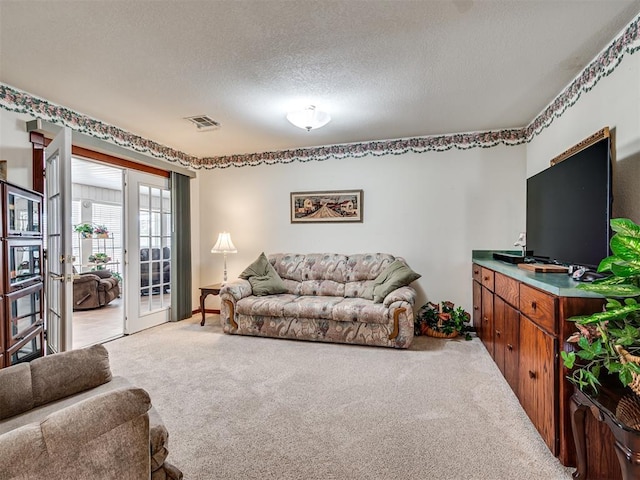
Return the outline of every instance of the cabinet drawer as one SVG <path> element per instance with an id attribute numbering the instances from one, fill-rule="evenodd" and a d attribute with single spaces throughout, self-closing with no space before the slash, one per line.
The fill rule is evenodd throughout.
<path id="1" fill-rule="evenodd" d="M 557 329 L 556 304 L 556 297 L 550 295 L 523 284 L 520 284 L 519 294 L 520 292 L 520 311 L 525 315 L 532 320 L 539 326 L 549 332 L 556 333 Z"/>
<path id="2" fill-rule="evenodd" d="M 494 280 L 495 286 L 495 293 L 511 305 L 517 308 L 519 307 L 519 281 L 496 272 Z"/>
<path id="3" fill-rule="evenodd" d="M 472 264 L 472 274 L 473 280 L 478 281 L 476 282 L 482 283 L 482 267 L 476 264 Z"/>
<path id="4" fill-rule="evenodd" d="M 482 285 L 487 288 L 491 291 L 493 292 L 494 290 L 494 273 L 492 270 L 482 267 L 481 270 L 481 277 L 482 275 L 481 281 Z"/>

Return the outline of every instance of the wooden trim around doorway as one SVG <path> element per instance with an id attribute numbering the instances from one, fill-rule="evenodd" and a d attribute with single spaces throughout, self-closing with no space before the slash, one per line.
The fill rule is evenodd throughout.
<path id="1" fill-rule="evenodd" d="M 74 145 L 72 148 L 72 155 L 123 168 L 139 171 L 166 178 L 170 178 L 170 172 L 166 170 L 151 166 L 134 162 L 100 152 Z M 44 172 L 45 168 L 44 161 L 44 148 L 52 141 L 39 132 L 30 132 L 30 141 L 32 144 L 32 159 L 33 165 L 32 184 L 34 190 L 40 193 L 44 193 Z"/>

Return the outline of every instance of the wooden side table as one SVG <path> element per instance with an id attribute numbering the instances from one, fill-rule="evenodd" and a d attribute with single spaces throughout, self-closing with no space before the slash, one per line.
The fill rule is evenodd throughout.
<path id="1" fill-rule="evenodd" d="M 219 295 L 221 287 L 221 282 L 216 284 L 208 285 L 209 286 L 200 287 L 201 292 L 200 299 L 200 307 L 202 314 L 201 326 L 205 325 L 205 300 L 208 295 Z M 220 310 L 213 310 L 213 313 L 220 313 Z"/>

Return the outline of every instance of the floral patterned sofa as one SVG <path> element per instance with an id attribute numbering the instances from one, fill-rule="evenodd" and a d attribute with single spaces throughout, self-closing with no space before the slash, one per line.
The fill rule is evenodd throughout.
<path id="1" fill-rule="evenodd" d="M 388 254 L 376 253 L 348 255 L 328 253 L 318 254 L 289 254 L 269 255 L 268 261 L 283 281 L 286 288 L 286 293 L 258 296 L 253 294 L 252 285 L 249 281 L 241 278 L 223 285 L 221 289 L 221 319 L 225 333 L 305 340 L 406 348 L 411 345 L 414 333 L 414 307 L 416 292 L 409 286 L 403 286 L 392 291 L 377 303 L 368 298 L 375 280 L 399 260 L 416 278 L 420 276 L 409 269 L 402 259 Z"/>

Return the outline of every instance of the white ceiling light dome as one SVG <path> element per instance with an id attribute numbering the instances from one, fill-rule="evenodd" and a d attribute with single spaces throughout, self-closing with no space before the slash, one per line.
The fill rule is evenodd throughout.
<path id="1" fill-rule="evenodd" d="M 298 127 L 308 131 L 323 127 L 331 120 L 331 116 L 326 112 L 319 110 L 314 105 L 310 105 L 301 110 L 289 112 L 286 117 L 289 122 Z"/>

